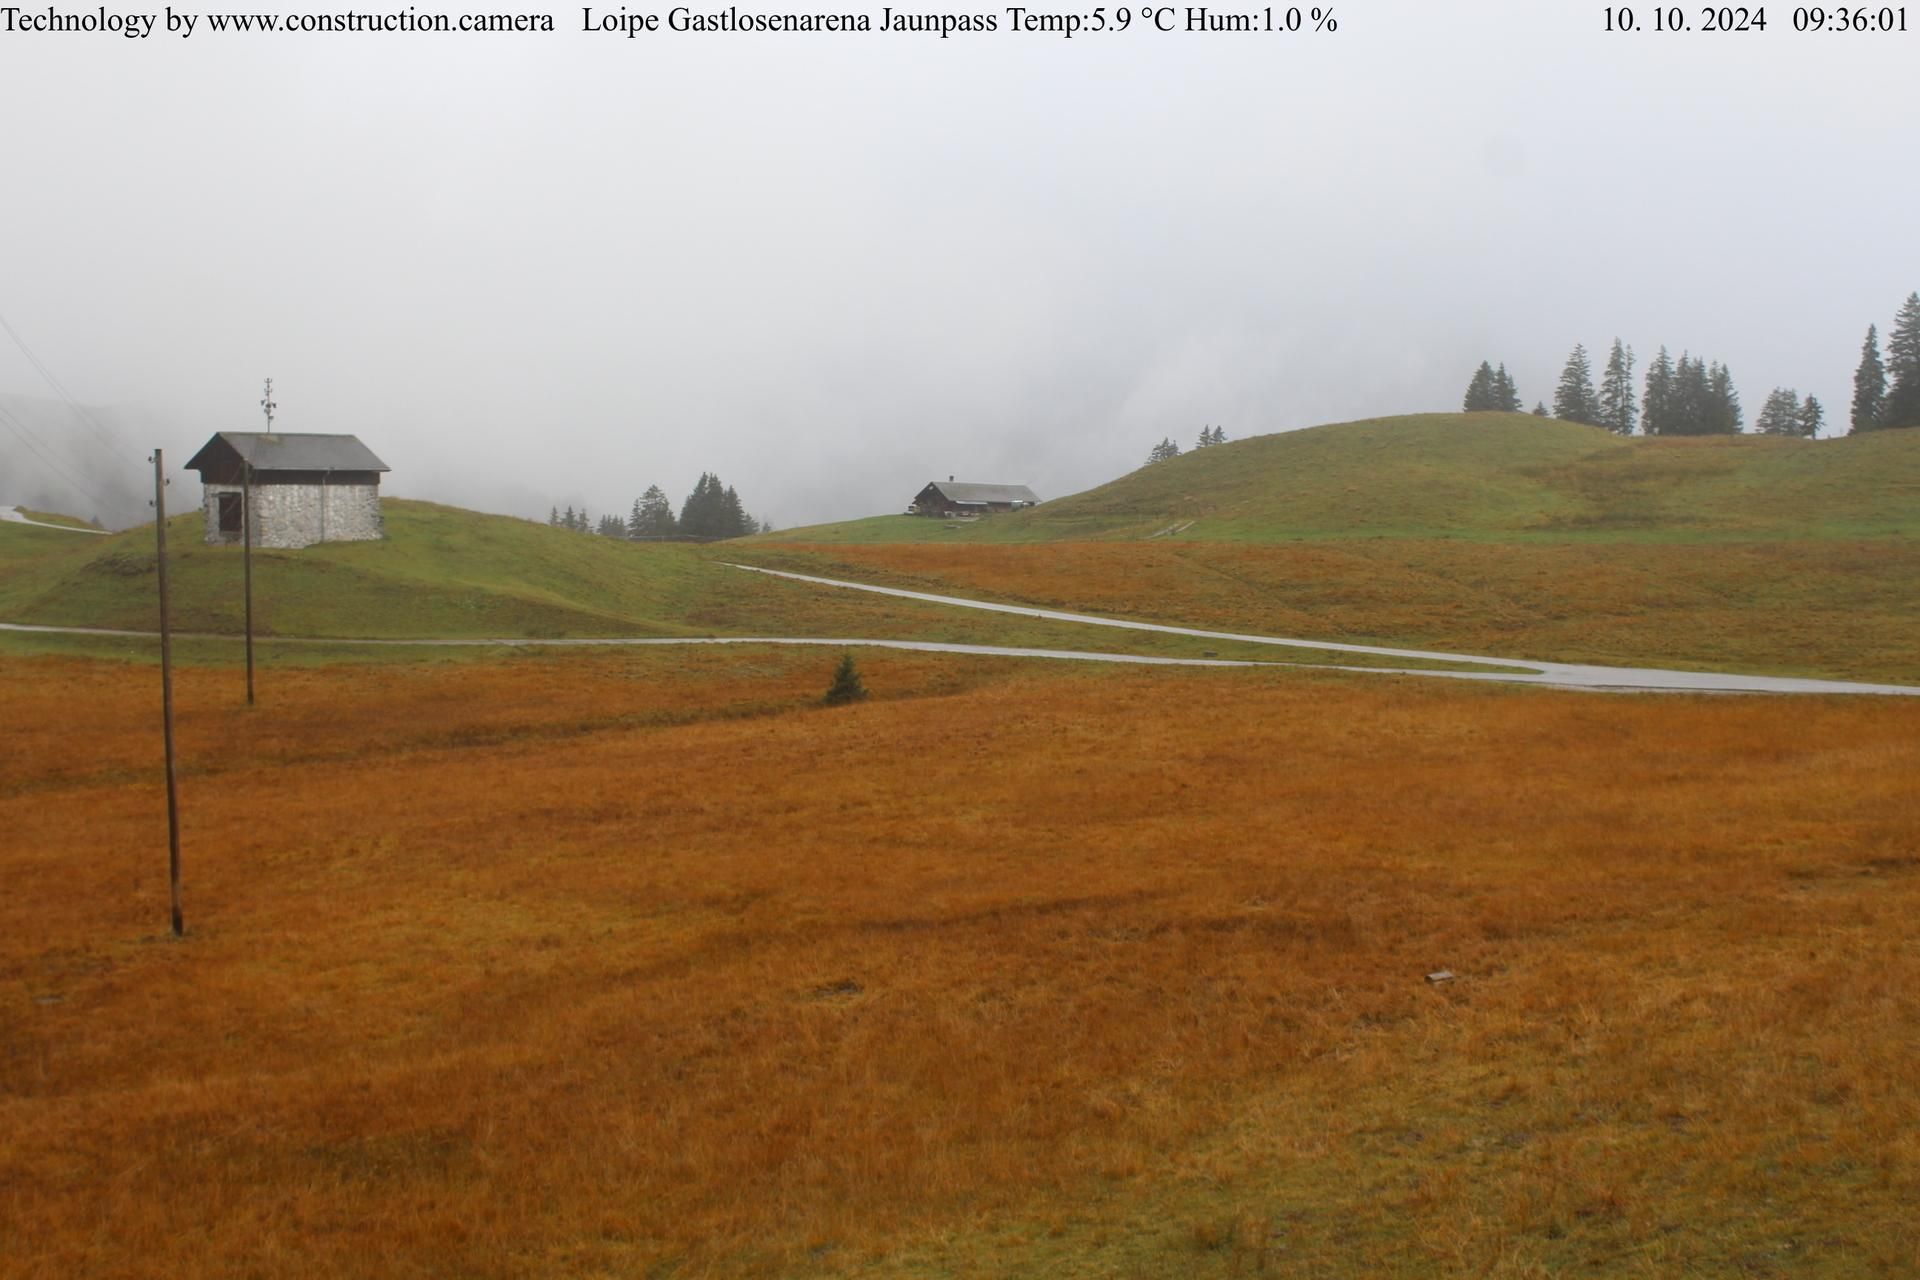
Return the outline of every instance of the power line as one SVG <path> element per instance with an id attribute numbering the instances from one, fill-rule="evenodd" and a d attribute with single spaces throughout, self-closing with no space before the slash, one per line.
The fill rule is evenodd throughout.
<path id="1" fill-rule="evenodd" d="M 76 476 L 57 458 L 52 455 L 39 443 L 31 432 L 5 406 L 0 406 L 0 424 L 6 425 L 30 450 L 71 485 L 79 493 L 104 509 L 113 507 L 115 503 L 110 499 L 104 498 Z"/>
<path id="2" fill-rule="evenodd" d="M 130 466 L 138 466 L 126 458 L 119 443 L 94 419 L 24 342 L 4 316 L 0 314 L 0 326 L 30 363 L 64 403 L 88 426 L 116 459 L 127 461 Z"/>

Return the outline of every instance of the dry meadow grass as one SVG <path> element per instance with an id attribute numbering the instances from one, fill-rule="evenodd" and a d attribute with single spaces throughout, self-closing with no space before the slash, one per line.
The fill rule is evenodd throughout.
<path id="1" fill-rule="evenodd" d="M 165 853 L 152 668 L 44 657 L 0 665 L 8 744 L 0 775 L 0 1273 L 25 1276 L 960 1274 L 1159 1275 L 1911 1275 L 1918 1271 L 1920 964 L 1910 938 L 1920 899 L 1920 707 L 1904 701 L 1606 697 L 1293 673 L 1102 670 L 876 652 L 859 659 L 874 702 L 818 709 L 832 654 L 675 651 L 276 671 L 257 710 L 240 709 L 232 670 L 189 669 L 180 680 L 188 939 L 165 938 Z"/>
<path id="2" fill-rule="evenodd" d="M 1920 545 L 1896 539 L 1737 543 L 1498 542 L 1403 538 L 1252 543 L 1183 541 L 944 546 L 922 544 L 754 546 L 753 562 L 863 581 L 1197 627 L 1303 638 L 1401 645 L 1501 656 L 1642 666 L 1665 665 L 1920 683 Z"/>

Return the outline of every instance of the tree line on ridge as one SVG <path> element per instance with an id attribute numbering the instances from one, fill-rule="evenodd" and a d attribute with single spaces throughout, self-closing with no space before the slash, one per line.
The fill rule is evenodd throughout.
<path id="1" fill-rule="evenodd" d="M 1633 349 L 1616 337 L 1596 387 L 1587 350 L 1578 343 L 1567 359 L 1554 393 L 1552 411 L 1537 401 L 1535 415 L 1604 427 L 1620 435 L 1674 436 L 1732 434 L 1746 430 L 1741 402 L 1727 365 L 1683 351 L 1676 362 L 1664 344 L 1648 367 L 1637 400 L 1632 381 L 1635 359 Z M 1855 377 L 1848 433 L 1920 426 L 1920 292 L 1915 292 L 1900 307 L 1882 359 L 1877 326 L 1870 324 Z M 1789 387 L 1776 387 L 1767 397 L 1754 423 L 1755 433 L 1813 438 L 1825 427 L 1825 409 L 1816 398 Z M 1470 381 L 1462 404 L 1465 411 L 1521 412 L 1523 403 L 1507 367 L 1483 360 Z"/>
<path id="2" fill-rule="evenodd" d="M 658 485 L 651 485 L 633 503 L 627 518 L 605 513 L 594 520 L 585 509 L 552 507 L 549 519 L 550 526 L 609 537 L 642 540 L 691 539 L 716 540 L 772 531 L 772 525 L 748 515 L 734 487 L 722 484 L 717 474 L 703 473 L 676 515 L 672 502 Z"/>

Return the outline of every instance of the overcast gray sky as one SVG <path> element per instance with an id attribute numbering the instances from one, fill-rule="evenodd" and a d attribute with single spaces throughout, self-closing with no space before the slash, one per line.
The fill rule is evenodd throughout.
<path id="1" fill-rule="evenodd" d="M 1131 470 L 1156 440 L 1223 423 L 1232 438 L 1376 414 L 1454 408 L 1479 359 L 1506 360 L 1528 402 L 1546 398 L 1572 344 L 1686 348 L 1730 364 L 1750 420 L 1773 385 L 1817 394 L 1841 430 L 1862 335 L 1919 285 L 1920 6 L 1903 34 L 1796 34 L 1791 6 L 1768 5 L 1766 33 L 1605 34 L 1602 4 L 1503 0 L 1333 0 L 1336 34 L 1051 34 L 999 32 L 973 35 L 585 34 L 579 5 L 541 11 L 534 0 L 475 0 L 554 14 L 553 35 L 0 34 L 1 313 L 73 394 L 131 424 L 125 463 L 57 412 L 33 420 L 70 465 L 133 487 L 152 444 L 183 460 L 213 429 L 257 429 L 261 379 L 274 376 L 282 430 L 355 432 L 391 464 L 390 492 L 533 516 L 567 502 L 623 511 L 650 482 L 680 501 L 702 469 L 736 485 L 750 510 L 783 526 L 899 509 L 928 477 L 1020 482 L 1057 497 Z M 25 500 L 43 465 L 0 431 L 0 502 Z M 52 397 L 36 370 L 0 335 L 0 394 Z"/>

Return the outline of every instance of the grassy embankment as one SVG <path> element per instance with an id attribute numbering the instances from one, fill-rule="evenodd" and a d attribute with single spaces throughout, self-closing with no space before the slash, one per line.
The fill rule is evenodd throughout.
<path id="1" fill-rule="evenodd" d="M 1135 471 L 1107 484 L 1012 515 L 955 523 L 896 515 L 782 531 L 759 540 L 815 542 L 1056 542 L 1104 538 L 1133 541 L 1192 520 L 1178 538 L 1259 542 L 1384 537 L 1488 540 L 1725 541 L 1920 535 L 1920 435 L 1896 431 L 1814 442 L 1764 437 L 1622 438 L 1594 428 L 1526 415 L 1430 413 L 1354 422 L 1239 440 Z"/>
<path id="2" fill-rule="evenodd" d="M 384 503 L 388 537 L 378 542 L 324 545 L 295 551 L 254 551 L 256 634 L 264 636 L 385 638 L 765 635 L 894 638 L 1154 654 L 1315 661 L 1313 653 L 1276 655 L 1271 649 L 1007 618 L 813 587 L 741 572 L 686 544 L 639 545 L 560 531 L 526 521 L 392 498 Z M 158 626 L 152 526 L 104 538 L 84 538 L 22 525 L 0 525 L 0 621 L 142 630 Z M 169 569 L 175 629 L 183 633 L 239 635 L 243 613 L 239 548 L 203 544 L 196 512 L 169 521 Z M 262 662 L 400 661 L 469 656 L 469 650 L 378 649 L 276 644 L 260 648 Z M 0 634 L 0 651 L 150 658 L 154 642 Z M 179 651 L 186 661 L 232 662 L 240 652 L 233 644 L 185 641 Z"/>
<path id="3" fill-rule="evenodd" d="M 95 530 L 96 526 L 84 520 L 64 514 L 43 512 L 23 507 L 17 509 L 20 514 L 31 520 L 77 529 Z"/>
<path id="4" fill-rule="evenodd" d="M 1920 707 L 1889 700 L 1612 698 L 1277 673 L 1100 670 L 874 653 L 862 661 L 875 703 L 825 712 L 821 664 L 790 654 L 661 651 L 489 657 L 471 664 L 282 672 L 263 708 L 234 708 L 221 670 L 186 670 L 180 684 L 188 940 L 166 941 L 164 833 L 149 676 L 125 665 L 29 658 L 0 667 L 9 738 L 0 799 L 0 1234 L 13 1275 L 1438 1275 L 1894 1276 L 1920 1270 L 1920 1098 L 1911 1087 L 1920 973 L 1909 925 L 1920 905 Z"/>
<path id="5" fill-rule="evenodd" d="M 1914 681 L 1920 674 L 1920 432 L 1889 432 L 1822 442 L 1752 438 L 1623 440 L 1592 428 L 1506 415 L 1432 415 L 1334 426 L 1230 443 L 1147 468 L 1087 493 L 962 526 L 895 516 L 754 539 L 734 554 L 755 563 L 925 590 L 1230 630 L 1535 658 Z"/>
<path id="6" fill-rule="evenodd" d="M 77 536 L 71 533 L 13 522 L 0 522 L 0 573 L 61 553 L 79 551 L 78 543 L 88 542 L 96 549 L 101 540 L 97 537 Z"/>
<path id="7" fill-rule="evenodd" d="M 1432 415 L 1335 426 L 1231 443 L 1142 470 L 1088 493 L 951 530 L 944 522 L 890 517 L 710 547 L 636 546 L 567 535 L 525 522 L 391 500 L 387 541 L 260 555 L 257 613 L 264 633 L 323 636 L 843 635 L 1270 658 L 1272 650 L 974 614 L 745 576 L 714 562 L 721 557 L 921 589 L 1226 630 L 1551 659 L 1913 681 L 1920 672 L 1920 434 L 1899 431 L 1819 443 L 1768 439 L 1621 440 L 1588 427 L 1503 415 Z M 65 535 L 18 525 L 0 528 L 0 619 L 142 628 L 154 625 L 147 531 L 62 546 Z M 200 545 L 195 514 L 177 522 L 175 571 L 182 629 L 231 633 L 239 629 L 237 550 Z M 0 638 L 5 652 L 145 653 L 147 643 Z M 314 661 L 344 652 L 277 647 L 269 661 Z M 188 660 L 228 660 L 224 648 L 187 644 Z M 425 656 L 359 652 L 357 662 Z"/>

